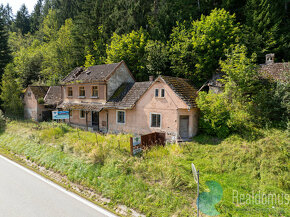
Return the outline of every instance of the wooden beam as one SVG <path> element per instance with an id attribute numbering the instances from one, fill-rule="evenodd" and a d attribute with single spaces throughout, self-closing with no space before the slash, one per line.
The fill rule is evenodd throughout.
<path id="1" fill-rule="evenodd" d="M 89 112 L 85 111 L 85 114 L 86 118 L 85 116 L 86 120 L 86 129 L 88 132 L 88 121 L 87 117 L 88 113 Z"/>

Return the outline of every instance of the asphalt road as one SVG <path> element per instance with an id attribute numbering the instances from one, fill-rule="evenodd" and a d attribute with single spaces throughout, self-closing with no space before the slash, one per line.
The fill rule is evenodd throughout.
<path id="1" fill-rule="evenodd" d="M 111 213 L 80 197 L 68 191 L 35 173 L 7 159 L 0 155 L 0 217 L 95 217 L 116 216 Z"/>

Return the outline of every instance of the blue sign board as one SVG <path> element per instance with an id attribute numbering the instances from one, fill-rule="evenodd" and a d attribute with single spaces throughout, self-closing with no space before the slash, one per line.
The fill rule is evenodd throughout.
<path id="1" fill-rule="evenodd" d="M 52 111 L 52 118 L 55 119 L 69 119 L 69 111 Z"/>
<path id="2" fill-rule="evenodd" d="M 133 142 L 132 147 L 133 145 L 132 149 L 133 153 L 132 152 L 133 156 L 138 154 L 138 153 L 142 152 L 141 141 L 141 137 L 133 137 Z"/>

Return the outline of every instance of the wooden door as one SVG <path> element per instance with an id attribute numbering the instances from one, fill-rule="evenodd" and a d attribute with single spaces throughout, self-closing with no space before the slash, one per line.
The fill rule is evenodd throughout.
<path id="1" fill-rule="evenodd" d="M 180 122 L 179 130 L 179 134 L 181 138 L 188 138 L 189 136 L 189 116 L 185 115 L 181 115 L 180 118 L 179 124 Z"/>

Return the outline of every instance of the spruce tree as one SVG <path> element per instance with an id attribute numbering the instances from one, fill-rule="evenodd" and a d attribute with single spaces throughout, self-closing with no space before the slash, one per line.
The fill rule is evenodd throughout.
<path id="1" fill-rule="evenodd" d="M 27 8 L 24 3 L 19 10 L 16 15 L 15 24 L 16 29 L 19 29 L 23 35 L 28 33 L 30 30 L 30 18 L 29 13 Z"/>
<path id="2" fill-rule="evenodd" d="M 282 20 L 278 10 L 279 8 L 275 0 L 248 0 L 246 7 L 246 26 L 245 30 L 246 34 L 246 38 L 245 43 L 249 49 L 249 53 L 257 53 L 258 58 L 258 62 L 264 62 L 265 54 L 275 52 L 277 47 L 278 41 L 278 34 L 279 26 Z"/>
<path id="3" fill-rule="evenodd" d="M 4 20 L 0 13 L 0 82 L 2 77 L 2 76 L 4 72 L 4 69 L 7 64 L 10 60 L 11 59 L 10 52 L 8 45 L 8 35 L 7 30 L 4 25 Z"/>

